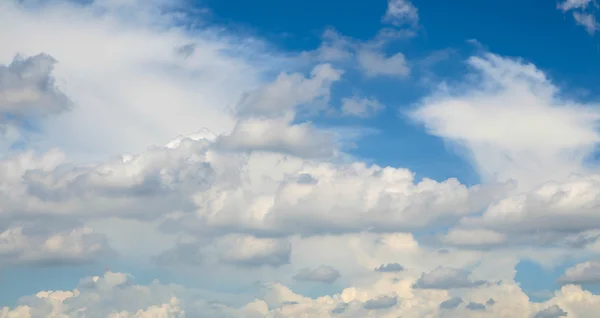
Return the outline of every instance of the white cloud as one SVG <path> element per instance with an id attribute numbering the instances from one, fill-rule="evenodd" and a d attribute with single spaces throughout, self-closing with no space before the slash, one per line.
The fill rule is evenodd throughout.
<path id="1" fill-rule="evenodd" d="M 264 70 L 270 70 L 270 65 L 281 65 L 274 53 L 270 54 L 269 65 L 264 62 L 259 41 L 251 39 L 243 40 L 217 29 L 202 29 L 189 32 L 183 27 L 172 26 L 175 20 L 181 25 L 183 15 L 172 14 L 171 5 L 164 2 L 131 1 L 126 3 L 111 1 L 95 1 L 88 5 L 81 5 L 68 1 L 53 1 L 40 6 L 29 5 L 19 1 L 10 0 L 0 3 L 0 63 L 9 63 L 18 52 L 30 57 L 45 52 L 58 61 L 53 72 L 58 88 L 73 100 L 72 110 L 41 123 L 45 138 L 38 140 L 37 146 L 42 149 L 58 147 L 73 156 L 96 159 L 127 152 L 141 152 L 149 145 L 162 143 L 177 135 L 190 133 L 204 126 L 217 133 L 230 132 L 235 122 L 226 109 L 235 104 L 245 91 L 259 87 Z M 194 43 L 194 50 L 187 58 L 177 53 L 177 48 Z M 99 126 L 98 122 L 111 123 Z"/>
<path id="2" fill-rule="evenodd" d="M 289 154 L 300 157 L 331 157 L 335 155 L 337 146 L 331 134 L 317 130 L 310 122 L 294 123 L 298 113 L 314 112 L 327 107 L 331 91 L 331 85 L 339 79 L 344 72 L 334 69 L 329 63 L 315 66 L 309 79 L 298 73 L 290 74 L 280 74 L 275 81 L 249 93 L 245 94 L 236 108 L 238 121 L 230 134 L 220 136 L 218 140 L 219 147 L 229 150 L 246 151 L 270 151 Z"/>
<path id="3" fill-rule="evenodd" d="M 382 20 L 384 22 L 392 24 L 398 26 L 405 25 L 409 25 L 416 26 L 419 20 L 418 9 L 408 0 L 388 0 L 388 5 L 387 10 Z"/>
<path id="4" fill-rule="evenodd" d="M 41 59 L 35 81 L 15 82 L 31 91 L 41 82 L 55 84 L 32 95 L 72 99 L 72 109 L 51 106 L 35 112 L 53 115 L 40 126 L 48 137 L 35 145 L 43 151 L 27 151 L 0 158 L 0 243 L 0 262 L 11 265 L 90 262 L 106 256 L 113 247 L 126 257 L 147 260 L 151 254 L 162 265 L 188 265 L 182 269 L 244 287 L 257 280 L 261 290 L 235 295 L 220 295 L 157 282 L 138 286 L 129 275 L 114 273 L 84 280 L 72 291 L 43 292 L 22 299 L 19 307 L 0 309 L 0 317 L 76 317 L 82 315 L 105 317 L 157 317 L 208 316 L 241 317 L 339 316 L 356 317 L 498 317 L 529 317 L 555 306 L 576 317 L 599 312 L 600 299 L 577 286 L 566 285 L 544 304 L 532 303 L 514 281 L 515 264 L 525 256 L 548 265 L 558 262 L 562 257 L 590 253 L 584 246 L 596 239 L 596 176 L 581 164 L 599 139 L 595 129 L 598 114 L 591 106 L 562 98 L 543 72 L 520 61 L 489 55 L 469 59 L 477 81 L 462 83 L 425 100 L 413 115 L 432 133 L 466 148 L 485 183 L 469 187 L 456 180 L 418 180 L 410 170 L 343 160 L 335 135 L 299 118 L 320 112 L 330 99 L 332 85 L 341 79 L 342 71 L 327 64 L 316 66 L 309 75 L 282 72 L 271 83 L 265 80 L 268 71 L 284 69 L 277 55 L 265 63 L 262 46 L 253 39 L 244 41 L 223 31 L 200 29 L 189 32 L 172 24 L 176 19 L 168 1 L 99 1 L 86 5 L 56 1 L 37 7 L 10 0 L 0 5 L 0 62 L 9 65 L 18 51 L 30 57 L 45 51 L 59 62 L 53 70 L 50 58 Z M 404 54 L 384 54 L 387 32 L 366 44 L 331 33 L 319 52 L 319 60 L 352 61 L 369 76 L 407 76 L 410 71 Z M 583 253 L 562 248 L 533 250 L 508 244 L 517 239 L 523 242 L 535 223 L 570 246 L 582 245 Z M 456 224 L 441 241 L 453 246 L 443 254 L 432 246 L 420 245 L 412 234 L 401 232 L 446 228 Z M 390 1 L 389 23 L 417 25 L 417 9 L 407 1 Z M 360 116 L 375 113 L 383 107 L 373 99 L 345 99 L 344 111 Z M 326 297 L 310 298 L 291 291 L 303 286 L 298 280 L 325 282 Z M 134 154 L 82 164 L 81 156 L 103 157 L 125 152 Z M 26 95 L 11 87 L 10 104 Z M 454 305 L 459 298 L 463 304 L 487 304 L 484 311 L 471 311 L 478 305 Z M 504 246 L 506 250 L 467 249 L 480 246 Z M 511 183 L 497 183 L 517 179 L 517 192 Z"/>
<path id="5" fill-rule="evenodd" d="M 350 98 L 346 98 L 342 99 L 342 114 L 349 116 L 363 117 L 364 118 L 373 116 L 385 109 L 385 106 L 380 103 L 374 98 L 367 98 L 356 96 Z"/>
<path id="6" fill-rule="evenodd" d="M 379 76 L 405 77 L 409 75 L 410 69 L 403 53 L 396 53 L 390 56 L 388 56 L 378 49 L 366 47 L 359 50 L 357 57 L 359 65 L 365 74 L 370 77 Z"/>
<path id="7" fill-rule="evenodd" d="M 179 229 L 205 233 L 269 233 L 279 235 L 305 234 L 316 235 L 326 232 L 354 232 L 372 228 L 376 231 L 396 231 L 400 228 L 420 228 L 441 222 L 446 222 L 477 211 L 505 192 L 505 185 L 467 187 L 452 179 L 441 182 L 425 179 L 416 183 L 413 173 L 406 169 L 384 168 L 357 163 L 339 164 L 310 161 L 281 154 L 256 152 L 247 155 L 214 149 L 215 143 L 205 139 L 196 140 L 178 138 L 178 148 L 171 142 L 169 147 L 155 147 L 140 155 L 124 157 L 95 165 L 70 165 L 56 153 L 41 155 L 26 153 L 0 162 L 2 176 L 4 217 L 12 218 L 18 215 L 33 217 L 47 216 L 92 220 L 97 218 L 116 217 L 150 221 L 163 220 Z M 301 176 L 310 176 L 314 182 L 297 182 Z M 425 218 L 422 212 L 428 211 Z"/>
<path id="8" fill-rule="evenodd" d="M 575 9 L 584 9 L 589 6 L 592 2 L 592 0 L 566 0 L 563 2 L 558 4 L 558 8 L 564 11 L 567 11 Z"/>
<path id="9" fill-rule="evenodd" d="M 575 20 L 579 25 L 583 26 L 590 35 L 594 35 L 596 31 L 600 30 L 600 25 L 597 21 L 594 14 L 587 13 L 575 12 L 574 11 L 573 16 Z"/>
<path id="10" fill-rule="evenodd" d="M 322 43 L 316 50 L 305 52 L 301 55 L 304 59 L 315 60 L 321 62 L 327 62 L 347 68 L 356 68 L 369 78 L 381 76 L 401 78 L 407 77 L 410 73 L 411 65 L 402 52 L 397 52 L 388 55 L 386 48 L 392 41 L 409 38 L 414 36 L 413 32 L 404 29 L 400 30 L 392 28 L 384 28 L 373 38 L 367 41 L 363 41 L 341 35 L 336 31 L 332 29 L 326 29 L 322 37 Z"/>
<path id="11" fill-rule="evenodd" d="M 257 118 L 243 119 L 237 122 L 231 134 L 219 137 L 219 147 L 228 150 L 247 152 L 256 151 L 267 151 L 290 154 L 295 156 L 307 158 L 325 158 L 332 157 L 338 153 L 336 144 L 334 139 L 334 135 L 317 129 L 310 123 L 293 124 L 293 118 L 290 116 L 282 118 L 268 119 Z"/>
<path id="12" fill-rule="evenodd" d="M 567 312 L 569 317 L 591 317 L 600 308 L 600 298 L 573 285 L 566 285 L 549 300 L 543 303 L 531 303 L 517 285 L 512 284 L 493 286 L 472 290 L 461 298 L 449 296 L 446 291 L 428 291 L 411 289 L 409 280 L 378 280 L 355 287 L 346 288 L 340 293 L 314 298 L 309 298 L 296 294 L 286 287 L 277 283 L 264 284 L 261 295 L 257 295 L 255 300 L 239 305 L 226 305 L 226 299 L 233 297 L 247 298 L 252 295 L 221 295 L 175 285 L 166 285 L 156 281 L 146 285 L 137 285 L 130 275 L 107 272 L 101 277 L 90 277 L 83 279 L 77 287 L 70 291 L 42 291 L 35 295 L 22 298 L 17 308 L 0 307 L 0 318 L 25 317 L 43 317 L 54 316 L 75 317 L 82 314 L 94 317 L 176 317 L 191 316 L 246 317 L 290 317 L 318 315 L 324 317 L 395 317 L 399 316 L 422 317 L 491 317 L 508 316 L 517 318 L 542 317 L 563 317 Z M 450 301 L 460 304 L 457 300 L 462 298 L 472 304 L 471 308 L 450 306 L 440 309 L 438 304 Z M 497 300 L 493 306 L 482 305 L 491 295 Z"/>
<path id="13" fill-rule="evenodd" d="M 577 24 L 583 26 L 590 35 L 594 35 L 596 31 L 600 30 L 600 25 L 597 21 L 595 15 L 595 10 L 586 10 L 592 5 L 597 8 L 597 3 L 593 0 L 566 0 L 563 2 L 558 4 L 558 8 L 564 12 L 573 11 L 572 13 L 573 17 Z"/>
<path id="14" fill-rule="evenodd" d="M 44 233 L 39 229 L 34 228 L 12 227 L 0 233 L 0 268 L 4 265 L 18 265 L 29 264 L 45 266 L 49 266 L 86 263 L 95 261 L 111 255 L 111 251 L 108 247 L 105 235 L 99 233 L 95 233 L 92 229 L 83 227 L 63 232 Z"/>
<path id="15" fill-rule="evenodd" d="M 560 277 L 558 281 L 562 283 L 569 284 L 597 283 L 600 283 L 600 262 L 596 261 L 590 261 L 578 264 L 577 264 L 565 270 L 565 273 Z"/>
<path id="16" fill-rule="evenodd" d="M 436 94 L 428 98 L 412 113 L 412 117 L 423 124 L 430 133 L 458 146 L 462 152 L 474 165 L 484 182 L 516 179 L 520 190 L 526 190 L 548 181 L 566 181 L 571 174 L 588 172 L 582 162 L 593 150 L 600 137 L 595 128 L 600 115 L 595 105 L 583 104 L 558 96 L 559 90 L 544 74 L 532 64 L 491 54 L 469 58 L 468 63 L 474 70 L 473 81 L 443 88 Z"/>
<path id="17" fill-rule="evenodd" d="M 465 246 L 504 246 L 509 245 L 568 246 L 572 248 L 582 248 L 597 241 L 598 237 L 597 229 L 600 225 L 600 220 L 596 213 L 598 202 L 599 177 L 595 174 L 578 177 L 573 177 L 564 182 L 549 182 L 527 192 L 512 195 L 493 203 L 479 216 L 467 217 L 460 221 L 459 227 L 449 231 L 442 241 L 449 244 Z"/>
<path id="18" fill-rule="evenodd" d="M 273 82 L 245 95 L 237 106 L 237 113 L 240 118 L 255 117 L 283 117 L 291 112 L 297 111 L 296 107 L 312 103 L 319 99 L 326 103 L 328 102 L 330 95 L 331 85 L 340 79 L 343 71 L 335 69 L 330 64 L 322 64 L 317 66 L 311 71 L 309 79 L 298 73 L 290 74 L 280 74 Z"/>
<path id="19" fill-rule="evenodd" d="M 442 238 L 442 242 L 452 245 L 467 246 L 474 245 L 472 246 L 485 245 L 496 245 L 504 243 L 506 241 L 506 237 L 504 234 L 495 232 L 490 230 L 478 229 L 473 230 L 461 229 L 455 228 L 450 230 L 447 235 Z"/>
<path id="20" fill-rule="evenodd" d="M 283 265 L 289 264 L 292 246 L 288 240 L 282 239 L 256 238 L 256 237 L 240 235 L 230 235 L 211 241 L 202 241 L 180 242 L 173 248 L 163 252 L 159 255 L 157 259 L 160 264 L 169 265 L 185 265 L 198 266 L 212 264 L 226 264 L 244 267 L 257 267 L 264 266 L 279 267 Z"/>
<path id="21" fill-rule="evenodd" d="M 343 36 L 333 29 L 329 28 L 323 32 L 320 46 L 314 52 L 314 58 L 319 61 L 332 62 L 346 61 L 353 57 L 353 49 L 355 45 L 355 41 L 353 39 Z"/>

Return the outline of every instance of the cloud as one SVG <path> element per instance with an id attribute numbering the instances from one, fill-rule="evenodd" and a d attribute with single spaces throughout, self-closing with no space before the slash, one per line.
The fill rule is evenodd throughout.
<path id="1" fill-rule="evenodd" d="M 443 303 L 457 297 L 468 304 L 489 304 L 485 314 L 528 317 L 554 304 L 577 316 L 598 312 L 599 298 L 577 286 L 566 285 L 544 304 L 532 303 L 514 281 L 514 266 L 522 255 L 551 263 L 568 253 L 563 250 L 470 251 L 467 244 L 500 245 L 527 234 L 529 227 L 519 223 L 539 220 L 539 210 L 559 215 L 575 209 L 581 216 L 563 239 L 566 244 L 586 246 L 594 242 L 593 217 L 595 178 L 580 162 L 597 143 L 594 106 L 566 100 L 542 72 L 524 62 L 487 55 L 470 59 L 477 86 L 467 80 L 424 101 L 417 116 L 430 132 L 468 148 L 485 180 L 482 185 L 467 186 L 454 179 L 436 181 L 418 178 L 408 169 L 376 166 L 345 158 L 331 132 L 303 120 L 326 109 L 333 85 L 341 79 L 342 71 L 324 63 L 307 74 L 287 72 L 276 52 L 267 52 L 273 57 L 263 61 L 265 47 L 222 31 L 200 29 L 190 33 L 165 2 L 99 0 L 87 5 L 55 1 L 39 7 L 12 1 L 0 4 L 0 24 L 12 29 L 0 28 L 0 39 L 8 44 L 0 52 L 1 61 L 9 66 L 18 50 L 30 57 L 45 51 L 61 62 L 40 77 L 55 78 L 53 89 L 72 100 L 72 108 L 59 110 L 39 123 L 49 137 L 27 150 L 0 158 L 0 256 L 2 265 L 80 264 L 107 258 L 113 244 L 123 249 L 124 262 L 133 259 L 127 250 L 161 251 L 154 259 L 164 266 L 189 265 L 199 279 L 218 277 L 218 284 L 245 291 L 226 295 L 155 282 L 140 286 L 129 274 L 110 273 L 85 279 L 71 291 L 45 291 L 23 298 L 17 307 L 0 309 L 0 316 L 66 316 L 131 317 L 158 316 L 289 317 L 337 314 L 363 318 L 382 308 L 392 316 L 426 317 L 439 315 Z M 378 39 L 348 48 L 353 39 L 332 36 L 324 60 L 363 59 L 357 65 L 373 75 L 406 76 L 409 71 L 404 55 L 383 53 L 384 31 Z M 305 280 L 334 284 L 343 290 L 312 298 L 296 293 L 284 285 L 295 280 Z M 455 246 L 442 255 L 437 246 L 420 245 L 412 231 L 430 231 L 455 226 L 448 230 L 445 243 Z M 542 226 L 551 234 L 564 232 L 560 223 L 551 218 Z M 461 317 L 479 317 L 461 305 L 452 311 Z M 509 125 L 516 124 L 515 135 L 503 136 Z M 78 156 L 101 156 L 87 163 Z M 509 180 L 514 178 L 519 182 L 517 192 Z M 270 80 L 274 67 L 280 75 Z M 393 277 L 372 272 L 394 272 Z M 131 154 L 105 158 L 124 151 Z M 260 281 L 248 289 L 249 280 Z M 502 105 L 509 105 L 505 119 Z M 502 277 L 503 283 L 487 284 Z M 574 171 L 582 176 L 566 177 Z"/>
<path id="2" fill-rule="evenodd" d="M 337 280 L 341 276 L 339 272 L 334 268 L 329 266 L 322 265 L 313 270 L 307 269 L 303 269 L 297 273 L 294 277 L 295 280 L 301 281 L 320 282 L 324 283 L 331 284 Z"/>
<path id="3" fill-rule="evenodd" d="M 341 62 L 349 60 L 353 57 L 353 51 L 356 44 L 354 40 L 348 37 L 346 37 L 338 33 L 335 29 L 327 28 L 323 33 L 321 40 L 321 45 L 313 52 L 314 57 L 317 61 L 332 62 Z"/>
<path id="4" fill-rule="evenodd" d="M 0 267 L 10 265 L 56 266 L 89 263 L 110 257 L 113 253 L 109 246 L 105 235 L 94 232 L 91 228 L 81 227 L 66 231 L 54 231 L 50 232 L 33 227 L 12 227 L 0 232 Z"/>
<path id="5" fill-rule="evenodd" d="M 449 230 L 448 234 L 442 237 L 442 242 L 447 244 L 461 246 L 471 246 L 494 245 L 503 244 L 506 240 L 505 234 L 498 233 L 490 230 L 478 229 L 470 230 L 464 229 L 457 228 Z"/>
<path id="6" fill-rule="evenodd" d="M 319 99 L 326 103 L 330 96 L 331 85 L 340 79 L 343 73 L 341 70 L 334 69 L 330 64 L 323 64 L 315 67 L 310 74 L 310 78 L 306 78 L 300 74 L 296 73 L 292 74 L 280 74 L 273 83 L 264 86 L 252 92 L 245 94 L 237 106 L 237 115 L 243 118 L 250 117 L 282 117 L 286 115 L 290 112 L 296 111 L 296 107 L 312 103 Z"/>
<path id="7" fill-rule="evenodd" d="M 566 0 L 563 2 L 558 4 L 557 8 L 564 12 L 573 11 L 572 13 L 573 17 L 577 24 L 583 26 L 590 35 L 594 35 L 596 31 L 600 30 L 600 24 L 596 20 L 595 14 L 594 10 L 587 10 L 592 3 L 596 8 L 597 6 L 596 2 L 591 0 Z"/>
<path id="8" fill-rule="evenodd" d="M 155 259 L 159 265 L 189 265 L 196 266 L 204 264 L 206 260 L 206 255 L 196 243 L 192 242 L 177 242 L 176 246 L 168 250 L 164 251 L 159 255 Z"/>
<path id="9" fill-rule="evenodd" d="M 418 10 L 410 1 L 406 0 L 388 0 L 388 5 L 387 10 L 382 20 L 383 22 L 392 24 L 397 26 L 406 25 L 416 26 L 419 21 Z"/>
<path id="10" fill-rule="evenodd" d="M 317 49 L 302 53 L 300 57 L 304 60 L 333 63 L 331 64 L 348 69 L 357 69 L 365 76 L 370 79 L 377 77 L 405 78 L 409 76 L 411 72 L 411 65 L 403 53 L 399 52 L 389 53 L 388 46 L 395 41 L 414 37 L 414 32 L 405 29 L 387 28 L 381 29 L 376 36 L 368 40 L 360 40 L 342 35 L 333 29 L 329 28 L 324 31 L 321 44 Z"/>
<path id="11" fill-rule="evenodd" d="M 22 120 L 45 116 L 60 113 L 69 109 L 71 102 L 68 97 L 59 90 L 55 84 L 55 80 L 52 74 L 56 60 L 47 54 L 39 54 L 31 57 L 16 56 L 9 65 L 0 65 L 0 111 L 3 115 L 2 120 Z"/>
<path id="12" fill-rule="evenodd" d="M 558 4 L 558 8 L 564 11 L 567 11 L 575 9 L 584 9 L 592 3 L 592 0 L 564 0 L 563 2 Z"/>
<path id="13" fill-rule="evenodd" d="M 595 242 L 598 234 L 596 230 L 600 224 L 600 220 L 594 211 L 597 204 L 597 192 L 600 188 L 598 183 L 599 177 L 595 174 L 589 174 L 584 176 L 574 176 L 563 182 L 548 182 L 530 191 L 509 196 L 494 203 L 485 209 L 481 216 L 466 217 L 459 222 L 459 227 L 450 231 L 442 240 L 446 243 L 464 246 L 523 245 L 558 245 L 582 248 Z M 468 241 L 467 236 L 478 234 L 477 238 Z"/>
<path id="14" fill-rule="evenodd" d="M 486 306 L 482 304 L 473 302 L 471 302 L 465 306 L 466 309 L 474 311 L 482 311 L 486 309 Z"/>
<path id="15" fill-rule="evenodd" d="M 600 25 L 593 14 L 577 12 L 573 12 L 573 16 L 575 20 L 579 25 L 583 26 L 590 35 L 594 35 L 596 31 L 600 30 Z"/>
<path id="16" fill-rule="evenodd" d="M 101 276 L 86 277 L 71 291 L 44 291 L 20 299 L 18 306 L 0 308 L 0 317 L 18 317 L 30 314 L 41 316 L 58 315 L 73 316 L 84 312 L 87 316 L 110 317 L 155 317 L 151 314 L 168 313 L 173 317 L 188 316 L 245 317 L 279 317 L 313 316 L 321 312 L 326 317 L 341 315 L 353 317 L 368 315 L 370 310 L 384 310 L 391 316 L 412 316 L 443 315 L 438 304 L 449 299 L 448 292 L 411 289 L 410 279 L 392 282 L 388 279 L 372 281 L 346 288 L 340 293 L 311 298 L 296 294 L 280 283 L 263 283 L 260 294 L 223 294 L 154 281 L 145 285 L 136 283 L 135 278 L 128 274 L 107 272 Z M 590 317 L 600 309 L 600 298 L 576 286 L 566 285 L 549 300 L 542 303 L 532 303 L 516 284 L 481 286 L 463 294 L 467 302 L 480 305 L 472 305 L 473 309 L 480 309 L 485 298 L 492 296 L 498 301 L 492 307 L 485 309 L 485 314 L 491 317 L 506 315 L 512 317 L 558 317 L 565 315 L 560 312 L 568 312 L 576 317 Z M 468 317 L 481 317 L 482 311 L 456 307 L 452 311 L 453 316 Z M 557 313 L 558 316 L 540 316 L 541 312 L 547 314 Z"/>
<path id="17" fill-rule="evenodd" d="M 279 153 L 285 153 L 299 157 L 310 158 L 326 158 L 336 156 L 338 146 L 335 142 L 334 135 L 319 130 L 310 123 L 292 124 L 293 120 L 291 116 L 286 118 L 266 119 L 251 118 L 238 121 L 231 134 L 219 138 L 219 146 L 226 150 L 241 151 L 267 151 Z"/>
<path id="18" fill-rule="evenodd" d="M 182 2 L 134 1 L 125 2 L 98 0 L 83 5 L 63 0 L 47 2 L 39 6 L 20 1 L 11 0 L 0 3 L 0 41 L 3 45 L 0 51 L 0 63 L 9 63 L 18 52 L 28 57 L 44 53 L 58 61 L 52 72 L 56 87 L 73 102 L 70 111 L 46 119 L 36 127 L 44 133 L 44 138 L 31 145 L 42 150 L 58 147 L 77 160 L 96 160 L 125 153 L 140 153 L 149 145 L 164 143 L 174 136 L 191 133 L 204 126 L 219 134 L 232 131 L 236 120 L 228 113 L 227 107 L 236 103 L 243 93 L 261 86 L 266 75 L 275 65 L 279 72 L 287 62 L 278 58 L 276 52 L 268 52 L 269 60 L 263 59 L 267 54 L 258 39 L 240 38 L 226 30 L 207 27 L 191 31 L 185 27 L 191 22 L 181 9 Z M 194 43 L 194 51 L 187 57 L 177 53 L 177 48 Z M 110 121 L 110 126 L 96 124 Z M 195 15 L 196 22 L 203 17 Z"/>
<path id="19" fill-rule="evenodd" d="M 600 283 L 600 261 L 588 261 L 586 262 L 577 264 L 571 267 L 566 269 L 564 273 L 558 280 L 559 283 L 568 284 Z"/>
<path id="20" fill-rule="evenodd" d="M 374 298 L 369 300 L 364 303 L 363 307 L 368 310 L 376 310 L 389 308 L 394 306 L 398 304 L 398 299 L 397 297 L 385 296 L 379 296 L 381 297 Z"/>
<path id="21" fill-rule="evenodd" d="M 27 152 L 0 160 L 0 185 L 4 190 L 0 195 L 0 217 L 9 224 L 18 220 L 52 219 L 57 222 L 76 221 L 93 225 L 107 219 L 163 224 L 159 230 L 174 235 L 186 233 L 199 239 L 217 239 L 233 234 L 261 237 L 290 237 L 294 235 L 317 236 L 329 233 L 340 234 L 366 231 L 395 232 L 401 228 L 414 229 L 455 221 L 486 206 L 490 201 L 504 193 L 503 186 L 475 187 L 468 188 L 453 179 L 442 182 L 425 179 L 415 183 L 413 173 L 405 169 L 385 168 L 358 163 L 340 164 L 308 160 L 283 154 L 258 152 L 248 154 L 220 150 L 213 134 L 204 130 L 189 137 L 179 137 L 162 147 L 154 147 L 139 155 L 128 155 L 95 164 L 79 165 L 69 163 L 59 151 L 43 153 Z M 114 235 L 115 229 L 104 223 L 103 228 Z M 276 257 L 273 264 L 284 261 L 287 257 Z M 311 182 L 302 181 L 309 174 Z"/>
<path id="22" fill-rule="evenodd" d="M 557 305 L 553 305 L 540 311 L 533 316 L 533 318 L 554 318 L 565 317 L 569 315 Z"/>
<path id="23" fill-rule="evenodd" d="M 369 77 L 382 76 L 401 77 L 405 77 L 409 75 L 410 69 L 403 53 L 398 53 L 388 56 L 384 53 L 376 48 L 364 47 L 358 51 L 357 60 L 363 72 Z"/>
<path id="24" fill-rule="evenodd" d="M 364 117 L 362 118 L 370 117 L 375 115 L 379 112 L 385 109 L 385 106 L 379 103 L 376 99 L 354 96 L 350 98 L 346 98 L 342 99 L 342 114 L 349 116 Z"/>
<path id="25" fill-rule="evenodd" d="M 463 302 L 462 298 L 458 297 L 454 297 L 452 298 L 447 300 L 441 303 L 440 306 L 441 309 L 454 309 L 458 307 L 459 305 L 463 303 Z"/>
<path id="26" fill-rule="evenodd" d="M 286 240 L 271 239 L 240 235 L 228 235 L 214 240 L 204 241 L 178 242 L 175 247 L 161 253 L 156 259 L 160 265 L 179 265 L 200 266 L 208 264 L 215 264 L 219 265 L 226 264 L 242 267 L 256 267 L 265 266 L 278 267 L 284 265 L 289 264 L 292 248 L 290 242 Z"/>
<path id="27" fill-rule="evenodd" d="M 520 190 L 529 190 L 547 181 L 564 182 L 573 174 L 588 172 L 583 163 L 600 139 L 596 126 L 600 114 L 594 104 L 582 104 L 560 96 L 559 89 L 533 64 L 488 53 L 483 55 L 469 58 L 468 64 L 474 71 L 464 83 L 442 87 L 438 92 L 424 99 L 419 106 L 409 114 L 415 120 L 423 124 L 429 133 L 442 138 L 457 148 L 474 166 L 484 182 L 516 180 Z"/>
<path id="28" fill-rule="evenodd" d="M 414 287 L 424 289 L 443 289 L 466 288 L 471 288 L 487 284 L 487 282 L 483 280 L 478 280 L 474 281 L 469 278 L 470 274 L 469 272 L 461 269 L 450 268 L 446 267 L 439 267 L 428 273 L 423 273 L 420 278 L 416 282 Z"/>
<path id="29" fill-rule="evenodd" d="M 389 264 L 384 264 L 375 269 L 376 272 L 385 272 L 383 273 L 390 272 L 400 272 L 404 270 L 404 267 L 401 265 L 397 263 L 387 263 Z"/>
<path id="30" fill-rule="evenodd" d="M 323 107 L 327 107 L 332 84 L 340 79 L 343 72 L 335 69 L 330 64 L 323 64 L 317 66 L 313 69 L 309 79 L 298 73 L 290 74 L 280 74 L 273 82 L 245 95 L 236 107 L 238 120 L 231 133 L 218 138 L 218 145 L 226 150 L 249 151 L 269 151 L 287 153 L 300 157 L 330 157 L 336 155 L 336 145 L 332 135 L 318 130 L 309 122 L 294 124 L 297 113 L 304 111 L 313 112 Z"/>
<path id="31" fill-rule="evenodd" d="M 250 236 L 243 236 L 229 238 L 218 247 L 221 260 L 228 263 L 245 266 L 255 266 L 268 265 L 277 267 L 286 264 L 290 263 L 291 245 L 287 240 L 265 239 L 260 239 Z"/>

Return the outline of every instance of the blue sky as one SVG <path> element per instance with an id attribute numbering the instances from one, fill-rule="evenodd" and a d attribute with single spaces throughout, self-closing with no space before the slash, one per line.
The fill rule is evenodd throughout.
<path id="1" fill-rule="evenodd" d="M 600 310 L 600 220 L 598 216 L 600 180 L 596 163 L 600 112 L 597 4 L 589 0 L 540 1 L 326 0 L 315 1 L 231 0 L 163 1 L 63 0 L 32 2 L 9 0 L 0 5 L 0 64 L 0 151 L 0 290 L 0 317 L 44 317 L 53 313 L 73 317 L 84 309 L 92 316 L 146 317 L 221 316 L 228 317 L 263 317 L 312 315 L 382 317 L 498 317 L 507 313 L 515 317 L 586 317 Z M 457 296 L 462 301 L 456 308 L 442 308 L 440 304 Z M 389 263 L 398 270 L 374 270 Z"/>

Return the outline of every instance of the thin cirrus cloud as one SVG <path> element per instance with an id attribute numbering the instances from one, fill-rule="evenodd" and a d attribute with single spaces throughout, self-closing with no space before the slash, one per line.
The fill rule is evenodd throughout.
<path id="1" fill-rule="evenodd" d="M 557 7 L 564 12 L 568 12 L 572 11 L 572 15 L 575 22 L 579 25 L 585 28 L 587 32 L 591 35 L 593 35 L 600 29 L 600 25 L 597 21 L 596 16 L 596 12 L 595 8 L 597 5 L 594 1 L 590 0 L 565 0 L 559 3 Z"/>

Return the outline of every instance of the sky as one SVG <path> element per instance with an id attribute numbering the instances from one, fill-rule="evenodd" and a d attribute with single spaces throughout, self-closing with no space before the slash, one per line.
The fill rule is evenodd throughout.
<path id="1" fill-rule="evenodd" d="M 600 130 L 600 79 L 599 4 L 592 0 L 483 1 L 383 0 L 362 1 L 186 0 L 2 0 L 0 10 L 0 318 L 43 317 L 179 318 L 186 317 L 517 317 L 530 318 L 593 317 L 600 311 Z"/>

